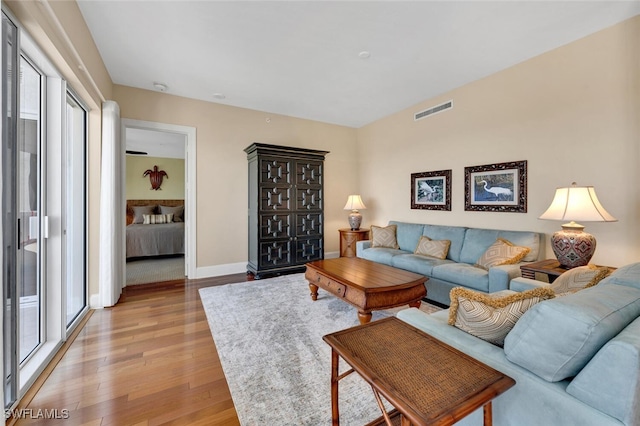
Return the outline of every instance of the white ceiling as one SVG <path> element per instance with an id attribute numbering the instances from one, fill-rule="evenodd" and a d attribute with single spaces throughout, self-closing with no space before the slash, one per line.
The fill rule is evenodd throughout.
<path id="1" fill-rule="evenodd" d="M 356 128 L 600 30 L 640 13 L 640 1 L 415 1 L 411 2 L 397 1 L 152 1 L 77 0 L 114 83 L 152 90 L 154 81 L 168 85 L 167 93 L 213 102 L 349 126 Z M 368 60 L 358 57 L 361 51 L 371 52 Z M 225 95 L 225 99 L 215 99 L 216 92 Z"/>
<path id="2" fill-rule="evenodd" d="M 145 152 L 147 156 L 167 158 L 185 158 L 186 138 L 184 134 L 180 134 L 147 129 L 125 128 L 126 151 L 132 151 Z"/>

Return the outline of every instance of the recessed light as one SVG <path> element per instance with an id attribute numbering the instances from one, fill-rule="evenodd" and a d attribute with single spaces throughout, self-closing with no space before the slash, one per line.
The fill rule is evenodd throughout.
<path id="1" fill-rule="evenodd" d="M 362 59 L 368 59 L 371 55 L 369 51 L 362 51 L 357 55 Z"/>
<path id="2" fill-rule="evenodd" d="M 220 93 L 214 93 L 213 96 L 213 98 L 221 100 L 225 99 L 227 97 L 224 94 Z"/>
<path id="3" fill-rule="evenodd" d="M 166 84 L 158 82 L 154 82 L 153 85 L 153 87 L 157 90 L 161 92 L 165 92 L 168 88 L 168 87 Z"/>

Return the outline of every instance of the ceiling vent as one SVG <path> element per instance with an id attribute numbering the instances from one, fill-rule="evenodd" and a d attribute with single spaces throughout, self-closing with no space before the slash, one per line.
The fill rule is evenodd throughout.
<path id="1" fill-rule="evenodd" d="M 433 107 L 429 109 L 421 111 L 422 112 L 415 113 L 414 117 L 414 121 L 416 121 L 437 113 L 453 108 L 453 101 L 452 100 Z"/>

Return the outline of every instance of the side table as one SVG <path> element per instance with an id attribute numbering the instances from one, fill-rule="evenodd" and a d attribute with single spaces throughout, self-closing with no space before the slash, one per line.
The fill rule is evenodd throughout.
<path id="1" fill-rule="evenodd" d="M 555 259 L 548 259 L 540 261 L 524 264 L 520 266 L 522 278 L 536 279 L 535 273 L 547 274 L 548 282 L 551 283 L 558 277 L 568 270 L 560 266 L 560 263 Z"/>
<path id="2" fill-rule="evenodd" d="M 339 229 L 340 237 L 340 257 L 356 257 L 356 242 L 369 239 L 369 229 L 364 229 L 352 230 L 348 228 L 343 229 Z"/>

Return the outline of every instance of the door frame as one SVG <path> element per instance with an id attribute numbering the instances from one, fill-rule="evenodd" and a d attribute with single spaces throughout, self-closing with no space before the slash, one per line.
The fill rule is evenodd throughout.
<path id="1" fill-rule="evenodd" d="M 123 145 L 126 143 L 126 129 L 150 130 L 180 134 L 186 136 L 185 153 L 185 262 L 185 275 L 189 278 L 196 278 L 196 251 L 197 243 L 196 220 L 196 134 L 196 128 L 194 127 L 155 122 L 121 118 L 122 136 Z M 126 252 L 123 250 L 122 266 L 122 270 L 125 271 L 126 257 Z M 121 177 L 123 188 L 125 177 L 126 169 L 124 166 Z M 126 205 L 126 194 L 122 190 L 122 205 Z M 123 241 L 126 241 L 125 229 L 123 227 Z"/>

